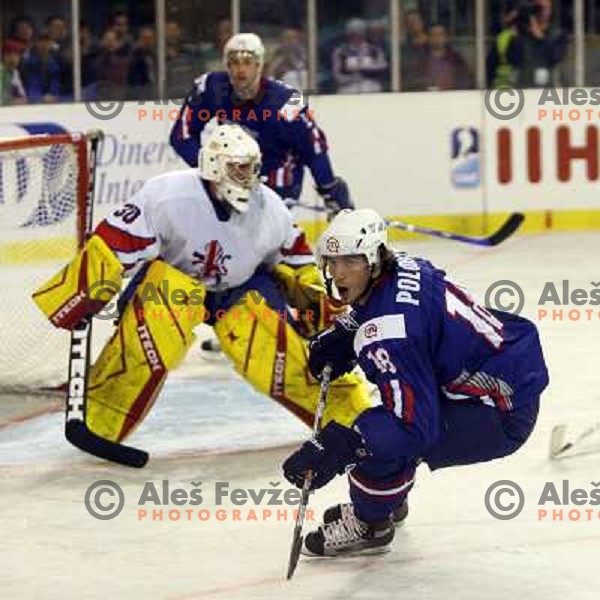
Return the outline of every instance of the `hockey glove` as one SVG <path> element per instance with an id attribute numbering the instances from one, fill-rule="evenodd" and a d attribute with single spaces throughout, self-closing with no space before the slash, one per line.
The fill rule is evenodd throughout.
<path id="1" fill-rule="evenodd" d="M 341 209 L 354 209 L 354 204 L 350 196 L 349 188 L 345 180 L 338 176 L 332 183 L 322 186 L 317 187 L 317 191 L 324 201 L 325 205 L 328 210 L 328 219 L 331 220 Z"/>
<path id="2" fill-rule="evenodd" d="M 309 343 L 309 353 L 308 366 L 311 373 L 316 379 L 320 379 L 321 374 L 326 364 L 332 364 L 331 381 L 353 370 L 356 365 L 356 357 L 353 346 L 354 338 L 358 325 L 351 314 L 338 316 L 330 327 L 311 339 Z"/>
<path id="3" fill-rule="evenodd" d="M 323 487 L 337 475 L 342 474 L 357 464 L 368 454 L 361 436 L 353 430 L 332 421 L 316 437 L 304 443 L 300 448 L 287 458 L 283 465 L 284 477 L 291 483 L 300 488 L 303 486 L 305 477 L 308 471 L 312 471 L 311 490 Z"/>

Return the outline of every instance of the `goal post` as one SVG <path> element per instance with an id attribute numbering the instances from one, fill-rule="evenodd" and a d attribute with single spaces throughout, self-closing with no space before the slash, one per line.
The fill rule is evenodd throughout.
<path id="1" fill-rule="evenodd" d="M 31 300 L 31 292 L 72 258 L 77 248 L 84 244 L 86 217 L 90 209 L 88 190 L 90 178 L 89 149 L 90 136 L 82 133 L 62 133 L 58 134 L 32 135 L 13 139 L 0 139 L 0 318 L 2 333 L 0 348 L 0 390 L 22 389 L 30 391 L 53 387 L 64 382 L 69 342 L 67 335 L 62 335 L 47 321 Z"/>

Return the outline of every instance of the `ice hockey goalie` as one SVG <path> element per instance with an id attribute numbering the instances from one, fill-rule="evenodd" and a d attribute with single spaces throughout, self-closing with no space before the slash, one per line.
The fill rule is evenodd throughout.
<path id="1" fill-rule="evenodd" d="M 223 349 L 237 371 L 259 391 L 268 395 L 307 423 L 312 423 L 319 387 L 307 370 L 307 337 L 327 325 L 340 309 L 329 302 L 311 251 L 280 197 L 259 181 L 261 153 L 256 141 L 239 125 L 218 126 L 200 152 L 199 167 L 169 172 L 150 179 L 129 201 L 102 221 L 77 256 L 32 295 L 38 306 L 57 328 L 71 329 L 100 310 L 121 287 L 123 276 L 135 275 L 120 300 L 121 308 L 116 330 L 89 371 L 86 423 L 93 432 L 112 441 L 122 441 L 138 426 L 152 406 L 169 373 L 181 362 L 194 340 L 194 330 L 202 321 L 212 325 Z M 363 380 L 353 373 L 338 380 L 331 388 L 324 423 L 332 419 L 347 426 L 371 404 Z"/>

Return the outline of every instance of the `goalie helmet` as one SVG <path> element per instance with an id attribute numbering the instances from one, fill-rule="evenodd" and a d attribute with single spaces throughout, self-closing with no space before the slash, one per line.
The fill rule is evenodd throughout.
<path id="1" fill-rule="evenodd" d="M 224 124 L 216 127 L 200 151 L 198 163 L 201 177 L 206 180 L 214 182 L 216 186 L 216 194 L 219 199 L 227 203 L 240 213 L 247 212 L 250 193 L 260 184 L 261 152 L 256 140 L 239 125 Z"/>
<path id="2" fill-rule="evenodd" d="M 233 54 L 238 54 L 242 56 L 247 55 L 252 56 L 257 62 L 261 71 L 263 66 L 265 50 L 261 39 L 258 35 L 251 33 L 240 33 L 231 37 L 224 46 L 223 60 L 227 68 L 229 60 Z"/>
<path id="3" fill-rule="evenodd" d="M 385 222 L 377 212 L 371 209 L 366 208 L 354 210 L 346 209 L 339 212 L 322 235 L 318 243 L 317 253 L 320 266 L 324 268 L 324 259 L 328 257 L 356 255 L 364 255 L 371 267 L 379 263 L 379 250 L 381 246 L 387 247 L 387 227 Z"/>

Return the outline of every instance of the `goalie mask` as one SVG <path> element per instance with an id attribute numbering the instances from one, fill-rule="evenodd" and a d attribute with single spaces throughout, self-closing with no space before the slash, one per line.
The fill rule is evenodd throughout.
<path id="1" fill-rule="evenodd" d="M 360 300 L 368 293 L 374 280 L 380 274 L 382 251 L 387 248 L 387 225 L 378 213 L 371 209 L 346 210 L 341 211 L 332 221 L 319 240 L 316 253 L 318 263 L 323 272 L 329 296 L 334 296 L 333 285 L 335 283 L 340 299 L 345 303 L 353 303 Z"/>
<path id="2" fill-rule="evenodd" d="M 248 209 L 248 202 L 251 192 L 260 184 L 261 152 L 258 144 L 251 135 L 238 125 L 225 124 L 216 127 L 205 144 L 200 150 L 199 161 L 200 174 L 203 179 L 214 182 L 216 187 L 216 195 L 218 199 L 227 203 L 236 211 L 242 213 Z"/>

